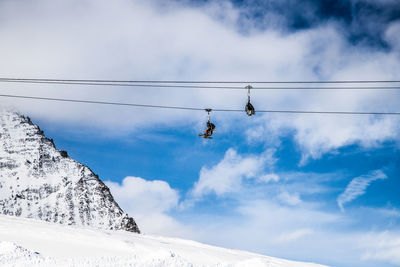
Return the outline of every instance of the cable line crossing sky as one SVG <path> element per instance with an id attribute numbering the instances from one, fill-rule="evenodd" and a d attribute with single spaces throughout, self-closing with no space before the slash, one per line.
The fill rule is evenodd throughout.
<path id="1" fill-rule="evenodd" d="M 287 84 L 312 83 L 316 84 L 347 83 L 400 83 L 400 80 L 343 80 L 321 81 L 189 81 L 155 80 L 116 80 L 94 79 L 61 79 L 39 78 L 18 78 L 4 77 L 0 77 L 0 81 L 50 81 L 73 82 L 91 82 L 108 83 L 112 82 L 131 83 L 194 83 L 198 84 L 205 83 L 215 83 L 238 84 L 245 84 L 249 83 L 268 84 L 268 83 L 273 84 Z"/>
<path id="2" fill-rule="evenodd" d="M 255 90 L 400 90 L 400 84 L 397 85 L 400 81 L 392 80 L 372 81 L 170 81 L 120 80 L 79 79 L 42 79 L 12 78 L 0 77 L 0 82 L 5 83 L 17 83 L 40 84 L 82 85 L 99 86 L 139 87 L 168 88 L 202 89 L 220 89 L 243 90 L 247 90 L 245 86 L 233 86 L 230 84 L 309 84 L 313 86 L 303 86 L 263 86 L 251 87 Z M 328 86 L 315 86 L 315 84 L 353 84 L 353 86 Z M 376 86 L 381 83 L 384 84 L 396 84 L 393 86 Z M 361 86 L 356 84 L 371 84 L 374 86 Z M 217 85 L 201 85 L 203 84 L 219 84 Z M 226 84 L 223 86 L 219 85 L 221 84 Z"/>
<path id="3" fill-rule="evenodd" d="M 70 102 L 74 103 L 97 104 L 108 105 L 125 106 L 151 108 L 173 109 L 180 110 L 187 110 L 202 111 L 208 108 L 188 107 L 161 105 L 140 104 L 134 103 L 108 102 L 104 101 L 86 100 L 76 99 L 56 98 L 33 96 L 4 94 L 0 94 L 0 97 L 16 98 L 23 99 L 28 99 L 49 101 Z M 304 114 L 321 114 L 344 115 L 400 115 L 400 112 L 371 112 L 349 111 L 312 111 L 290 110 L 257 110 L 257 112 L 266 113 L 281 113 Z M 223 112 L 243 112 L 243 109 L 217 109 L 211 109 L 212 111 Z"/>

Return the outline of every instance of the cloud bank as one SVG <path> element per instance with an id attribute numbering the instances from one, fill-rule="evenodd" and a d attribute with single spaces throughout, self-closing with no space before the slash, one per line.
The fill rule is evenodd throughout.
<path id="1" fill-rule="evenodd" d="M 333 23 L 329 22 L 300 31 L 286 32 L 274 27 L 253 31 L 254 25 L 246 24 L 247 33 L 241 32 L 237 25 L 240 19 L 241 8 L 225 2 L 221 4 L 213 2 L 198 6 L 185 5 L 172 2 L 116 0 L 112 2 L 87 0 L 81 1 L 56 1 L 42 0 L 38 2 L 5 0 L 0 2 L 0 34 L 2 38 L 0 45 L 0 76 L 19 77 L 73 78 L 188 80 L 329 80 L 397 79 L 400 65 L 397 37 L 400 33 L 397 21 L 385 26 L 383 37 L 393 48 L 385 50 L 370 48 L 363 43 L 355 44 L 348 41 L 344 32 Z M 100 129 L 113 135 L 133 132 L 156 125 L 187 127 L 191 129 L 200 122 L 204 114 L 194 112 L 148 110 L 130 108 L 17 100 L 2 98 L 2 106 L 13 106 L 22 112 L 42 120 L 82 127 L 83 130 Z M 268 133 L 282 134 L 278 129 L 286 128 L 296 132 L 295 138 L 307 158 L 315 158 L 340 146 L 356 143 L 369 145 L 385 140 L 398 139 L 398 119 L 382 117 L 302 116 L 277 115 L 273 116 L 260 116 Z M 219 108 L 242 108 L 246 98 L 246 92 L 218 90 L 194 90 L 137 88 L 75 87 L 48 85 L 2 84 L 0 89 L 2 93 L 136 103 Z M 346 92 L 326 91 L 281 91 L 255 91 L 252 98 L 256 109 L 340 110 L 347 111 L 397 111 L 399 94 L 395 91 L 368 90 L 364 91 L 351 90 Z M 239 118 L 228 114 L 215 114 L 214 118 L 225 126 L 226 131 L 235 131 L 233 122 Z"/>
<path id="2" fill-rule="evenodd" d="M 365 148 L 375 148 L 381 146 L 385 141 L 392 140 L 399 141 L 399 129 L 400 121 L 398 118 L 384 117 L 369 117 L 353 116 L 345 117 L 333 115 L 329 116 L 319 115 L 292 115 L 288 116 L 282 115 L 275 116 L 265 116 L 264 121 L 260 121 L 246 132 L 248 142 L 252 143 L 256 142 L 267 143 L 271 145 L 279 144 L 276 139 L 277 136 L 292 136 L 298 145 L 302 155 L 301 165 L 307 163 L 309 159 L 317 159 L 327 153 L 331 153 L 336 151 L 342 147 L 355 144 Z M 337 101 L 341 101 L 338 96 Z"/>
<path id="3" fill-rule="evenodd" d="M 73 78 L 184 80 L 327 80 L 397 79 L 400 65 L 397 37 L 400 33 L 398 22 L 390 22 L 382 28 L 382 38 L 392 46 L 385 50 L 372 48 L 364 43 L 351 44 L 342 28 L 330 21 L 297 31 L 284 31 L 279 27 L 270 27 L 260 30 L 250 23 L 245 25 L 240 21 L 244 6 L 212 2 L 196 6 L 182 4 L 175 2 L 118 0 L 113 2 L 88 0 L 81 1 L 43 0 L 38 2 L 5 0 L 0 2 L 0 34 L 2 38 L 0 45 L 0 76 L 19 77 Z M 2 98 L 2 106 L 13 106 L 22 112 L 39 119 L 56 123 L 78 126 L 84 130 L 99 129 L 114 136 L 160 125 L 167 127 L 187 127 L 191 129 L 200 122 L 204 114 L 193 112 L 149 110 L 130 108 L 17 100 Z M 260 117 L 266 132 L 281 136 L 283 128 L 294 131 L 296 140 L 304 153 L 304 158 L 316 158 L 341 146 L 351 144 L 371 145 L 387 140 L 397 140 L 399 121 L 395 118 L 350 116 L 301 116 L 279 115 Z M 71 87 L 66 86 L 7 84 L 1 83 L 0 88 L 1 93 L 56 97 L 88 99 L 107 101 L 184 106 L 222 108 L 243 108 L 246 97 L 245 91 L 158 89 L 145 88 Z M 252 98 L 256 109 L 285 109 L 358 111 L 397 111 L 399 94 L 395 91 L 383 91 L 378 90 L 337 92 L 329 90 L 311 91 L 281 91 L 255 91 Z M 213 116 L 228 131 L 235 131 L 234 122 L 240 118 L 223 113 Z M 238 23 L 247 29 L 245 34 L 238 27 Z M 279 10 L 271 7 L 269 11 L 277 14 Z M 273 20 L 265 22 L 274 25 Z"/>

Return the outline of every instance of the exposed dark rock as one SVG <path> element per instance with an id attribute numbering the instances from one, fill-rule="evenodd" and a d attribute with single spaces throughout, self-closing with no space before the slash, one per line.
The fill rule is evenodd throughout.
<path id="1" fill-rule="evenodd" d="M 67 151 L 61 150 L 59 152 L 62 157 L 67 158 L 68 156 L 68 155 Z"/>

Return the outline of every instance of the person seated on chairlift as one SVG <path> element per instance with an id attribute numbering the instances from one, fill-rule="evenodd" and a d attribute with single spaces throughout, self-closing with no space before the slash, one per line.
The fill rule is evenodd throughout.
<path id="1" fill-rule="evenodd" d="M 214 131 L 215 127 L 215 125 L 209 121 L 207 123 L 207 129 L 205 131 L 205 135 L 203 136 L 207 137 L 211 137 Z"/>
<path id="2" fill-rule="evenodd" d="M 253 106 L 250 102 L 249 100 L 247 104 L 245 107 L 246 114 L 249 116 L 255 115 L 255 110 Z"/>

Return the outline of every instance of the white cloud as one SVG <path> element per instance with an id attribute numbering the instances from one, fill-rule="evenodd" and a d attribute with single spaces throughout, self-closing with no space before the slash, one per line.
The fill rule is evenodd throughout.
<path id="1" fill-rule="evenodd" d="M 286 191 L 282 191 L 277 197 L 281 202 L 288 205 L 295 206 L 301 203 L 302 201 L 300 198 L 300 197 L 299 193 L 295 192 L 297 193 L 290 194 L 290 193 Z"/>
<path id="2" fill-rule="evenodd" d="M 385 38 L 388 43 L 394 48 L 400 51 L 400 22 L 397 21 L 390 24 L 385 33 Z"/>
<path id="3" fill-rule="evenodd" d="M 279 177 L 278 175 L 274 173 L 272 173 L 268 174 L 262 175 L 257 178 L 258 181 L 261 182 L 268 183 L 272 181 L 274 182 L 278 182 L 280 178 Z"/>
<path id="4" fill-rule="evenodd" d="M 214 193 L 219 196 L 226 194 L 226 193 L 239 192 L 242 187 L 242 183 L 244 179 L 253 179 L 258 180 L 261 182 L 265 182 L 268 180 L 276 180 L 278 176 L 269 174 L 270 175 L 263 173 L 266 169 L 270 168 L 275 164 L 276 160 L 273 156 L 275 150 L 268 150 L 259 156 L 252 155 L 244 156 L 239 155 L 234 149 L 231 148 L 226 151 L 224 158 L 216 165 L 210 168 L 204 167 L 201 169 L 198 181 L 195 183 L 190 195 L 195 198 L 199 198 L 209 193 Z"/>
<path id="5" fill-rule="evenodd" d="M 363 260 L 376 260 L 381 261 L 388 262 L 395 265 L 400 265 L 400 233 L 397 231 L 385 231 L 380 233 L 373 232 L 368 234 L 364 236 L 361 245 L 366 251 L 362 256 Z"/>
<path id="6" fill-rule="evenodd" d="M 150 181 L 137 177 L 127 177 L 123 179 L 122 184 L 109 181 L 104 182 L 110 189 L 112 194 L 123 210 L 135 219 L 141 231 L 145 233 L 160 234 L 168 236 L 180 236 L 184 235 L 190 237 L 190 231 L 188 228 L 181 224 L 167 213 L 177 208 L 179 200 L 179 192 L 176 190 L 171 188 L 167 182 L 159 180 Z"/>
<path id="7" fill-rule="evenodd" d="M 150 181 L 137 177 L 127 177 L 123 179 L 122 184 L 108 181 L 107 184 L 116 197 L 118 202 L 125 206 L 129 205 L 129 210 L 133 212 L 143 212 L 150 211 L 165 212 L 177 206 L 179 199 L 179 195 L 177 191 L 171 188 L 167 182 L 159 180 Z"/>
<path id="8" fill-rule="evenodd" d="M 338 255 L 334 252 L 331 257 L 325 255 L 324 262 L 322 262 L 318 255 L 331 249 L 338 245 L 336 241 L 341 238 L 337 234 L 335 238 L 331 237 L 331 243 L 324 243 L 328 231 L 322 230 L 329 228 L 343 219 L 341 216 L 325 211 L 316 209 L 310 205 L 304 204 L 296 207 L 281 205 L 273 200 L 263 199 L 255 199 L 250 201 L 244 200 L 252 197 L 247 194 L 238 197 L 239 205 L 232 207 L 227 215 L 205 216 L 197 222 L 199 226 L 198 240 L 209 243 L 237 249 L 244 249 L 266 254 L 267 255 L 282 257 L 292 259 L 296 258 L 306 260 L 312 259 L 314 262 L 326 263 L 328 258 L 332 259 Z"/>
<path id="9" fill-rule="evenodd" d="M 292 232 L 286 233 L 281 234 L 277 239 L 277 242 L 292 242 L 299 239 L 304 237 L 313 233 L 314 232 L 310 229 L 304 228 L 306 229 L 299 229 Z"/>
<path id="10" fill-rule="evenodd" d="M 338 205 L 343 212 L 344 210 L 344 204 L 348 203 L 360 196 L 366 193 L 366 190 L 369 185 L 374 181 L 387 178 L 387 175 L 385 174 L 380 170 L 376 170 L 368 174 L 360 176 L 353 179 L 347 186 L 344 192 L 338 196 L 337 201 Z"/>
<path id="11" fill-rule="evenodd" d="M 257 126 L 260 136 L 266 137 L 255 137 L 252 131 L 248 132 L 248 138 L 259 142 L 281 136 L 286 136 L 292 133 L 296 142 L 301 150 L 303 156 L 300 164 L 305 164 L 310 158 L 315 159 L 320 158 L 323 154 L 332 152 L 344 146 L 356 144 L 366 148 L 376 147 L 387 140 L 399 140 L 399 130 L 400 120 L 396 118 L 384 117 L 374 117 L 350 116 L 346 117 L 334 115 L 327 116 L 319 115 L 292 115 L 288 116 L 276 115 L 266 116 L 266 121 Z"/>

